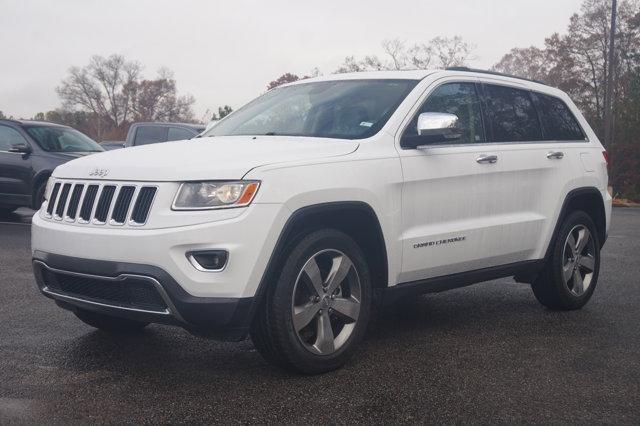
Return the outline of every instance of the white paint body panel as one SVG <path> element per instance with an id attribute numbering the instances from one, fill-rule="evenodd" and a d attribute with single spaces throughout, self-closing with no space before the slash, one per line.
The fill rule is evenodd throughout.
<path id="1" fill-rule="evenodd" d="M 454 71 L 420 71 L 331 76 L 323 79 L 406 78 L 422 80 L 404 100 L 379 133 L 369 139 L 353 140 L 267 136 L 206 138 L 111 151 L 68 162 L 54 171 L 54 178 L 64 180 L 88 179 L 88 173 L 96 168 L 110 170 L 104 181 L 123 182 L 150 182 L 159 187 L 147 224 L 138 228 L 61 223 L 48 219 L 41 213 L 33 218 L 32 249 L 75 257 L 154 265 L 165 270 L 191 295 L 206 297 L 253 297 L 279 236 L 292 213 L 306 206 L 337 201 L 361 201 L 371 206 L 380 223 L 387 250 L 389 285 L 510 263 L 543 258 L 566 195 L 575 188 L 596 187 L 604 197 L 608 229 L 612 201 L 607 192 L 607 173 L 599 141 L 568 97 L 558 90 L 520 80 Z M 418 150 L 402 150 L 399 145 L 401 133 L 420 104 L 437 85 L 445 81 L 491 81 L 559 96 L 570 106 L 588 136 L 589 142 L 450 145 Z M 170 209 L 180 181 L 260 179 L 261 186 L 250 207 L 225 210 L 178 212 Z M 228 249 L 229 266 L 217 273 L 197 271 L 186 259 L 185 252 L 196 249 Z M 463 236 L 464 240 L 448 244 L 413 248 L 417 244 Z M 494 164 L 477 164 L 479 154 L 496 154 L 500 160 Z M 563 159 L 547 159 L 548 151 L 563 151 Z"/>

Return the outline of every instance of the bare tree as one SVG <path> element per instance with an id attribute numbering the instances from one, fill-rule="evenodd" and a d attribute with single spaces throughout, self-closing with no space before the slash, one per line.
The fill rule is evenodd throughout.
<path id="1" fill-rule="evenodd" d="M 382 45 L 383 49 L 386 55 L 391 58 L 390 64 L 392 69 L 397 70 L 401 70 L 407 67 L 408 60 L 408 55 L 406 47 L 406 42 L 398 39 L 391 40 L 383 40 Z"/>
<path id="2" fill-rule="evenodd" d="M 130 112 L 130 107 L 128 87 L 138 79 L 141 68 L 138 63 L 126 61 L 122 55 L 112 55 L 107 58 L 96 56 L 91 58 L 89 65 L 82 67 L 72 67 L 69 71 L 69 75 L 56 90 L 62 101 L 65 108 L 72 109 L 77 107 L 92 112 L 106 120 L 111 127 L 116 128 L 126 121 Z"/>
<path id="3" fill-rule="evenodd" d="M 136 121 L 192 121 L 193 117 L 192 105 L 195 101 L 192 95 L 177 96 L 177 91 L 176 82 L 171 71 L 165 68 L 161 68 L 158 73 L 158 77 L 154 80 L 145 80 L 130 83 L 125 90 L 129 95 L 130 104 Z"/>
<path id="4" fill-rule="evenodd" d="M 94 114 L 98 118 L 99 128 L 93 136 L 100 139 L 105 132 L 111 132 L 117 129 L 121 130 L 133 120 L 148 120 L 191 121 L 193 117 L 192 106 L 196 100 L 190 95 L 178 96 L 175 79 L 169 70 L 161 69 L 156 80 L 145 80 L 141 78 L 141 65 L 134 61 L 128 61 L 121 55 L 112 55 L 108 57 L 93 56 L 87 66 L 70 68 L 68 75 L 56 89 L 65 109 L 72 111 L 76 109 Z"/>
<path id="5" fill-rule="evenodd" d="M 405 41 L 398 39 L 386 40 L 382 42 L 382 48 L 387 60 L 381 59 L 375 55 L 369 55 L 360 60 L 353 56 L 346 57 L 335 73 L 381 70 L 425 69 L 429 67 L 444 68 L 451 66 L 461 66 L 474 59 L 473 54 L 474 46 L 466 42 L 459 36 L 449 38 L 437 37 L 426 43 L 418 43 L 408 46 Z"/>
<path id="6" fill-rule="evenodd" d="M 466 42 L 459 36 L 455 36 L 451 38 L 437 37 L 431 40 L 430 45 L 437 62 L 438 67 L 444 68 L 454 66 L 463 66 L 469 60 L 473 60 L 472 54 L 474 46 Z"/>
<path id="7" fill-rule="evenodd" d="M 618 30 L 616 34 L 617 52 L 612 61 L 609 54 L 611 2 L 599 0 L 584 0 L 580 12 L 571 16 L 566 34 L 553 34 L 545 40 L 544 48 L 513 49 L 494 66 L 496 70 L 541 80 L 567 91 L 584 112 L 593 119 L 596 128 L 600 127 L 604 113 L 604 102 L 607 96 L 606 82 L 611 71 L 617 77 L 612 92 L 612 101 L 623 96 L 624 86 L 621 81 L 637 66 L 637 59 L 634 55 L 640 45 L 640 2 L 636 0 L 624 0 L 619 3 L 618 12 Z"/>
<path id="8" fill-rule="evenodd" d="M 492 67 L 493 70 L 513 75 L 525 77 L 537 80 L 548 80 L 551 65 L 548 56 L 548 52 L 535 46 L 525 48 L 514 48 L 508 53 L 501 58 L 501 60 Z"/>

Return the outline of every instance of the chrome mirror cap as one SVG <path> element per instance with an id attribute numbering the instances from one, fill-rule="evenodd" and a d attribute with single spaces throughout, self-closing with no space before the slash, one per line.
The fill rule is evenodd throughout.
<path id="1" fill-rule="evenodd" d="M 417 124 L 417 133 L 422 136 L 426 135 L 437 136 L 441 136 L 447 139 L 455 139 L 460 137 L 461 135 L 457 127 L 459 119 L 455 114 L 432 112 L 427 112 L 419 114 Z"/>

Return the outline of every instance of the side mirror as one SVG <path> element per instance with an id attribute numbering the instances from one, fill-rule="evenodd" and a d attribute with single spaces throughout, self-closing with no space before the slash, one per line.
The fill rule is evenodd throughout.
<path id="1" fill-rule="evenodd" d="M 24 143 L 18 143 L 16 144 L 12 144 L 10 148 L 9 147 L 9 152 L 15 153 L 30 154 L 32 151 L 32 149 L 28 144 Z"/>
<path id="2" fill-rule="evenodd" d="M 417 132 L 419 136 L 429 136 L 430 142 L 439 142 L 458 139 L 463 135 L 458 128 L 458 118 L 455 114 L 432 112 L 427 112 L 419 115 L 417 123 Z"/>

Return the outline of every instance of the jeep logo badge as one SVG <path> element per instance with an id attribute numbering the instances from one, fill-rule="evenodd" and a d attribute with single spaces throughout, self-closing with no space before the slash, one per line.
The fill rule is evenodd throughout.
<path id="1" fill-rule="evenodd" d="M 109 170 L 107 169 L 101 169 L 97 168 L 95 169 L 89 173 L 89 176 L 94 177 L 98 177 L 103 178 L 107 176 L 109 172 Z"/>

